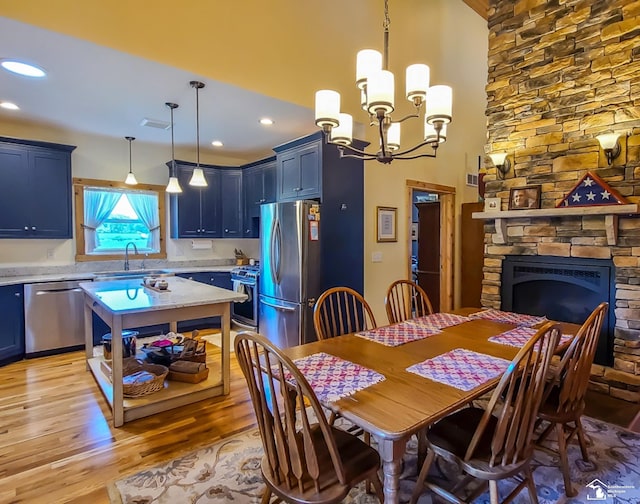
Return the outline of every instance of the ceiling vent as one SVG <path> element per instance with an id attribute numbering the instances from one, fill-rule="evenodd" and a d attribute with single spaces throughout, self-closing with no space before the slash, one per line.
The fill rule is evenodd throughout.
<path id="1" fill-rule="evenodd" d="M 144 118 L 139 125 L 158 129 L 170 130 L 171 124 L 168 122 L 156 119 Z"/>

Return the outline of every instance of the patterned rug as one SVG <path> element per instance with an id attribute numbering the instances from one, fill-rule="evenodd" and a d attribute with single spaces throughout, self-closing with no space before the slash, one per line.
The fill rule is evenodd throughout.
<path id="1" fill-rule="evenodd" d="M 217 503 L 258 504 L 264 487 L 260 474 L 261 442 L 257 429 L 252 429 L 162 465 L 145 470 L 109 485 L 108 489 L 112 504 L 190 504 Z M 563 503 L 611 503 L 640 504 L 640 435 L 607 423 L 584 417 L 583 422 L 590 445 L 590 463 L 582 462 L 578 445 L 570 444 L 569 451 L 573 487 L 580 492 L 576 498 L 565 498 L 557 457 L 546 450 L 537 450 L 534 465 L 534 475 L 540 504 Z M 401 502 L 407 502 L 414 488 L 416 475 L 416 441 L 412 438 L 404 459 L 400 492 Z M 362 486 L 353 490 L 344 502 L 354 504 L 367 504 L 377 502 L 375 498 L 365 493 Z M 514 502 L 518 504 L 528 504 L 526 489 Z M 419 504 L 431 504 L 431 496 L 425 493 L 420 497 Z M 488 494 L 475 500 L 479 504 L 489 504 Z M 506 481 L 499 484 L 504 492 L 515 483 Z"/>

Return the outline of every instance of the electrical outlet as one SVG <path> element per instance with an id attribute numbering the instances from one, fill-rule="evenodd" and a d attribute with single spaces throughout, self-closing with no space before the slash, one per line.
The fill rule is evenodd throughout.
<path id="1" fill-rule="evenodd" d="M 55 249 L 53 249 L 50 248 L 49 250 L 48 248 L 46 252 L 48 260 L 49 259 L 54 259 L 55 257 Z"/>
<path id="2" fill-rule="evenodd" d="M 383 256 L 382 252 L 377 251 L 372 253 L 372 262 L 376 263 L 377 262 L 382 262 Z"/>

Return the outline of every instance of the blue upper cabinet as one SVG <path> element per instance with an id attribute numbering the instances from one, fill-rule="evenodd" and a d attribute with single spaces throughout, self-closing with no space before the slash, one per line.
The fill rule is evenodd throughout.
<path id="1" fill-rule="evenodd" d="M 0 238 L 72 239 L 72 202 L 71 153 L 76 147 L 35 141 L 19 140 L 0 137 Z"/>
<path id="2" fill-rule="evenodd" d="M 259 238 L 259 231 L 260 204 L 269 203 L 276 201 L 276 159 L 273 157 L 243 167 L 243 179 L 242 183 L 243 189 L 243 238 Z"/>
<path id="3" fill-rule="evenodd" d="M 183 193 L 172 194 L 170 198 L 171 238 L 218 238 L 222 237 L 221 225 L 220 176 L 218 169 L 212 167 L 200 165 L 209 186 L 203 187 L 197 187 L 188 185 L 196 165 L 190 163 L 176 162 L 177 177 Z"/>
<path id="4" fill-rule="evenodd" d="M 243 238 L 243 216 L 242 193 L 242 171 L 239 169 L 220 169 L 220 182 L 222 218 L 222 236 L 226 238 Z"/>
<path id="5" fill-rule="evenodd" d="M 277 154 L 277 200 L 281 201 L 320 198 L 322 190 L 321 181 L 321 140 L 316 140 L 299 145 L 294 143 L 276 148 Z"/>

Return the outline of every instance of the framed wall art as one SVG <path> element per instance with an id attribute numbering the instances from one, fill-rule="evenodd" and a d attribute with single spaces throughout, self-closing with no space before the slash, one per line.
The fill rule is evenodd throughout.
<path id="1" fill-rule="evenodd" d="M 377 206 L 377 221 L 376 219 L 377 227 L 377 242 L 397 242 L 397 208 L 393 207 L 387 207 Z"/>

